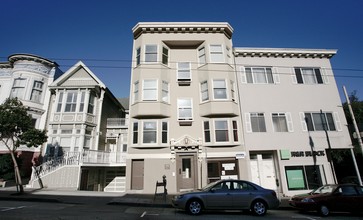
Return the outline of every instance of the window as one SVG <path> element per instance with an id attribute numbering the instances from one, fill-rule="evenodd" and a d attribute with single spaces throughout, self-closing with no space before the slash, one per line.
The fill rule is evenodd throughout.
<path id="1" fill-rule="evenodd" d="M 68 91 L 67 95 L 65 108 L 65 112 L 74 112 L 76 111 L 77 99 L 78 92 L 76 91 Z"/>
<path id="2" fill-rule="evenodd" d="M 237 142 L 238 140 L 238 130 L 237 121 L 234 121 L 233 119 L 232 123 L 233 133 L 234 141 Z"/>
<path id="3" fill-rule="evenodd" d="M 252 132 L 266 132 L 266 128 L 265 124 L 264 113 L 250 113 L 250 117 L 251 122 Z"/>
<path id="4" fill-rule="evenodd" d="M 285 167 L 286 176 L 287 180 L 288 188 L 290 190 L 306 190 L 311 189 L 309 190 L 315 189 L 322 185 L 322 178 L 320 170 L 321 166 L 317 165 L 316 166 L 310 165 L 312 166 L 289 166 Z"/>
<path id="5" fill-rule="evenodd" d="M 157 62 L 157 45 L 146 45 L 145 48 L 145 62 Z"/>
<path id="6" fill-rule="evenodd" d="M 33 87 L 31 95 L 31 100 L 35 102 L 40 102 L 41 100 L 42 91 L 43 87 L 43 82 L 39 81 L 34 81 Z"/>
<path id="7" fill-rule="evenodd" d="M 227 99 L 226 84 L 225 80 L 213 80 L 214 97 L 214 99 Z"/>
<path id="8" fill-rule="evenodd" d="M 336 131 L 333 115 L 332 113 L 305 113 L 305 123 L 306 121 L 308 131 L 324 131 L 326 127 L 327 132 L 328 131 Z"/>
<path id="9" fill-rule="evenodd" d="M 179 99 L 177 100 L 178 108 L 178 120 L 192 120 L 192 99 L 188 98 L 184 98 L 186 99 Z"/>
<path id="10" fill-rule="evenodd" d="M 272 113 L 272 117 L 273 127 L 275 132 L 287 132 L 288 130 L 286 117 L 285 113 Z"/>
<path id="11" fill-rule="evenodd" d="M 168 122 L 162 122 L 162 143 L 168 143 Z"/>
<path id="12" fill-rule="evenodd" d="M 136 65 L 139 65 L 141 61 L 141 57 L 140 59 L 141 53 L 141 48 L 139 48 L 141 47 L 137 48 L 136 53 Z"/>
<path id="13" fill-rule="evenodd" d="M 84 108 L 85 94 L 85 93 L 83 90 L 81 93 L 81 100 L 79 110 L 79 112 L 83 112 Z"/>
<path id="14" fill-rule="evenodd" d="M 250 68 L 245 68 L 247 83 L 262 84 L 272 84 L 274 83 L 273 78 L 272 70 L 271 68 L 257 67 L 248 67 Z"/>
<path id="15" fill-rule="evenodd" d="M 228 132 L 228 121 L 224 120 L 222 121 L 215 121 L 215 136 L 216 142 L 227 142 L 229 141 Z"/>
<path id="16" fill-rule="evenodd" d="M 136 81 L 134 84 L 133 93 L 134 97 L 133 95 L 133 101 L 135 104 L 138 100 L 139 92 L 139 81 Z"/>
<path id="17" fill-rule="evenodd" d="M 63 95 L 65 93 L 61 92 L 60 92 L 58 97 L 57 112 L 61 112 L 62 110 Z"/>
<path id="18" fill-rule="evenodd" d="M 206 101 L 209 100 L 208 87 L 208 83 L 209 82 L 205 81 L 201 83 L 201 97 L 202 101 Z"/>
<path id="19" fill-rule="evenodd" d="M 16 97 L 23 100 L 25 91 L 26 79 L 24 78 L 17 78 L 19 79 L 15 79 L 14 82 L 12 89 L 11 96 L 11 98 L 15 98 Z"/>
<path id="20" fill-rule="evenodd" d="M 144 121 L 143 124 L 143 143 L 156 143 L 157 133 L 157 123 L 154 121 Z"/>
<path id="21" fill-rule="evenodd" d="M 90 94 L 89 102 L 88 107 L 88 111 L 86 111 L 90 114 L 94 114 L 95 97 L 94 94 Z"/>
<path id="22" fill-rule="evenodd" d="M 206 143 L 209 143 L 211 139 L 210 138 L 210 130 L 209 121 L 204 121 L 203 126 L 204 124 L 204 139 Z"/>
<path id="23" fill-rule="evenodd" d="M 138 142 L 138 122 L 134 122 L 133 125 L 133 144 L 137 144 Z"/>
<path id="24" fill-rule="evenodd" d="M 231 51 L 229 47 L 227 45 L 226 47 L 226 51 L 227 59 L 227 63 L 229 64 L 233 63 L 231 61 Z"/>
<path id="25" fill-rule="evenodd" d="M 149 80 L 144 80 L 143 83 L 143 100 L 146 101 L 156 101 L 157 99 L 157 80 L 155 79 L 151 79 Z"/>
<path id="26" fill-rule="evenodd" d="M 205 48 L 206 47 L 202 47 L 198 49 L 198 59 L 199 65 L 202 65 L 206 63 Z"/>
<path id="27" fill-rule="evenodd" d="M 235 85 L 234 81 L 231 80 L 230 82 L 231 88 L 231 95 L 232 101 L 236 101 L 235 94 Z"/>
<path id="28" fill-rule="evenodd" d="M 210 62 L 213 63 L 220 63 L 224 62 L 223 52 L 222 47 L 222 45 L 210 45 Z"/>
<path id="29" fill-rule="evenodd" d="M 178 65 L 177 73 L 177 77 L 178 81 L 191 81 L 191 66 L 190 62 L 179 62 Z"/>
<path id="30" fill-rule="evenodd" d="M 295 72 L 296 80 L 298 84 L 323 84 L 323 80 L 321 72 L 319 68 L 295 68 Z"/>
<path id="31" fill-rule="evenodd" d="M 169 49 L 165 47 L 163 47 L 162 59 L 162 63 L 166 65 L 168 65 L 168 58 L 169 54 L 168 53 Z"/>
<path id="32" fill-rule="evenodd" d="M 169 103 L 169 83 L 165 81 L 162 81 L 162 101 L 168 103 Z"/>

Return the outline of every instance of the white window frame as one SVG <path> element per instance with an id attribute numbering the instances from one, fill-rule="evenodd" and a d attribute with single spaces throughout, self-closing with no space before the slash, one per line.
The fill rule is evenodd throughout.
<path id="1" fill-rule="evenodd" d="M 274 76 L 273 71 L 271 67 L 245 67 L 245 70 L 247 83 L 254 84 L 274 84 Z M 261 74 L 261 72 L 257 72 L 257 70 L 263 70 L 263 74 L 262 72 L 263 78 L 258 77 L 258 74 Z M 250 78 L 249 76 L 250 73 Z M 264 80 L 261 80 L 262 79 Z"/>
<path id="2" fill-rule="evenodd" d="M 225 79 L 213 79 L 213 99 L 216 100 L 228 100 L 227 83 Z M 224 90 L 225 98 L 216 98 L 216 94 L 217 90 L 222 90 L 220 91 Z M 216 87 L 216 81 L 221 81 L 219 82 L 223 81 L 224 83 L 224 87 Z"/>
<path id="3" fill-rule="evenodd" d="M 200 83 L 201 97 L 201 102 L 204 102 L 209 101 L 209 94 L 208 81 L 206 80 Z M 202 95 L 205 94 L 205 96 Z M 203 86 L 204 85 L 206 86 Z"/>
<path id="4" fill-rule="evenodd" d="M 145 101 L 157 101 L 158 99 L 158 80 L 156 79 L 145 79 L 143 80 L 142 91 L 142 100 Z M 155 93 L 155 97 L 146 98 L 146 94 L 149 93 L 151 92 L 149 91 L 154 91 Z M 145 87 L 146 82 L 152 82 L 152 80 L 155 84 L 155 85 L 151 87 Z"/>
<path id="5" fill-rule="evenodd" d="M 94 113 L 96 98 L 95 94 L 91 93 L 90 92 L 88 105 L 87 109 L 87 113 L 90 114 L 94 114 Z"/>
<path id="6" fill-rule="evenodd" d="M 193 99 L 191 98 L 179 98 L 177 100 L 178 111 L 177 113 L 179 122 L 180 121 L 192 121 L 193 119 Z M 191 115 L 187 117 L 182 117 L 180 113 L 181 110 L 187 110 L 190 109 L 190 113 Z M 182 105 L 183 100 L 184 101 L 187 101 L 191 104 L 189 105 Z"/>
<path id="7" fill-rule="evenodd" d="M 214 121 L 214 139 L 215 143 L 225 143 L 230 142 L 230 125 L 229 120 L 225 119 L 217 119 L 215 120 Z M 227 135 L 226 136 L 227 140 L 219 141 L 217 139 L 217 131 L 222 131 L 226 132 Z M 226 127 L 223 129 L 217 129 L 217 122 L 221 122 L 225 123 Z"/>
<path id="8" fill-rule="evenodd" d="M 293 132 L 293 125 L 292 120 L 291 113 L 287 112 L 274 112 L 272 113 L 271 114 L 271 118 L 274 132 Z M 284 118 L 285 122 L 286 130 L 277 129 L 274 122 L 274 119 L 278 119 L 280 124 L 281 121 L 279 120 L 282 118 Z M 279 128 L 281 128 L 280 126 Z"/>
<path id="9" fill-rule="evenodd" d="M 157 63 L 158 61 L 158 45 L 156 44 L 147 44 L 146 46 L 145 44 L 144 55 L 144 62 L 147 63 Z M 154 51 L 147 50 L 148 47 L 156 47 L 156 50 Z M 149 59 L 149 55 L 150 56 L 151 56 L 150 58 L 154 58 L 155 55 L 156 60 L 154 59 Z"/>
<path id="10" fill-rule="evenodd" d="M 177 65 L 177 80 L 183 82 L 190 82 L 192 78 L 191 63 L 192 62 L 178 62 Z M 188 76 L 184 77 L 179 76 L 182 75 L 186 75 L 189 74 L 189 78 Z M 189 67 L 183 67 L 184 65 Z"/>
<path id="11" fill-rule="evenodd" d="M 169 93 L 170 89 L 169 82 L 163 80 L 162 83 L 162 96 L 161 100 L 166 103 L 169 103 L 170 98 L 170 94 Z"/>
<path id="12" fill-rule="evenodd" d="M 135 54 L 136 52 L 136 58 L 135 56 L 136 60 L 136 66 L 140 65 L 141 63 L 141 47 L 139 47 L 137 48 Z"/>
<path id="13" fill-rule="evenodd" d="M 161 58 L 162 64 L 163 64 L 167 66 L 169 65 L 169 48 L 167 46 L 163 45 L 162 48 L 162 60 Z M 166 63 L 164 63 L 164 58 L 166 58 Z M 164 53 L 164 48 L 167 52 L 168 53 Z"/>
<path id="14" fill-rule="evenodd" d="M 211 143 L 211 124 L 209 120 L 205 120 L 207 121 L 203 121 L 203 130 L 204 142 L 207 143 Z M 208 126 L 208 128 L 206 128 L 206 123 Z M 207 138 L 208 137 L 209 141 L 206 140 Z M 207 135 L 208 133 L 208 136 Z"/>
<path id="15" fill-rule="evenodd" d="M 323 71 L 321 68 L 315 67 L 296 67 L 293 69 L 294 75 L 292 76 L 294 76 L 293 80 L 295 84 L 318 85 L 319 84 L 326 84 L 327 81 Z M 300 72 L 301 79 L 298 78 L 298 75 L 297 70 L 301 71 Z M 312 71 L 309 75 L 307 71 Z"/>
<path id="16" fill-rule="evenodd" d="M 161 144 L 167 144 L 169 139 L 169 122 L 167 121 L 161 121 Z M 166 142 L 163 141 L 164 135 L 166 135 Z M 164 130 L 164 124 L 166 124 L 166 130 Z"/>
<path id="17" fill-rule="evenodd" d="M 224 63 L 225 61 L 224 55 L 223 52 L 223 45 L 221 44 L 210 44 L 209 46 L 210 62 L 213 63 Z M 219 49 L 216 48 L 219 47 Z"/>
<path id="18" fill-rule="evenodd" d="M 158 143 L 158 121 L 154 120 L 144 120 L 146 121 L 142 121 L 142 143 L 145 144 L 154 144 Z M 149 142 L 145 142 L 145 131 L 150 132 L 156 133 L 153 135 L 155 139 L 154 143 L 151 139 Z M 155 125 L 155 129 L 149 130 L 145 129 L 145 125 L 146 123 L 150 123 Z"/>
<path id="19" fill-rule="evenodd" d="M 200 66 L 206 64 L 206 50 L 204 45 L 198 48 L 198 65 Z"/>
<path id="20" fill-rule="evenodd" d="M 300 113 L 301 122 L 303 131 L 307 131 L 314 132 L 324 131 L 324 126 L 323 129 L 318 129 L 317 131 L 316 122 L 318 122 L 314 119 L 314 115 L 318 117 L 319 118 L 319 122 L 324 122 L 320 120 L 321 114 L 320 112 L 303 112 L 305 113 Z M 325 122 L 325 124 L 327 131 L 331 131 L 333 132 L 338 131 L 342 131 L 341 123 L 337 112 L 322 112 Z M 309 114 L 312 121 L 312 123 L 311 125 L 313 129 L 309 128 L 309 126 L 306 122 L 307 117 L 305 116 L 308 114 Z M 327 115 L 328 113 L 331 117 L 331 120 L 328 119 Z M 334 129 L 330 127 L 333 125 L 334 127 Z"/>
<path id="21" fill-rule="evenodd" d="M 133 103 L 135 103 L 139 101 L 139 84 L 140 84 L 138 80 L 134 82 L 133 87 Z"/>
<path id="22" fill-rule="evenodd" d="M 262 133 L 267 132 L 266 121 L 265 117 L 265 113 L 261 112 L 251 112 L 249 113 L 245 113 L 246 133 Z M 263 118 L 264 122 L 264 126 L 265 130 L 261 130 L 260 126 L 258 126 L 259 130 L 257 131 L 253 131 L 252 121 L 252 117 L 254 117 Z"/>
<path id="23" fill-rule="evenodd" d="M 85 102 L 86 91 L 84 90 L 82 90 L 80 94 L 80 101 L 79 110 L 77 111 L 81 112 L 84 112 L 84 108 Z"/>
<path id="24" fill-rule="evenodd" d="M 33 82 L 33 86 L 31 94 L 30 100 L 36 102 L 41 102 L 42 100 L 43 89 L 44 83 L 42 81 L 36 80 Z"/>
<path id="25" fill-rule="evenodd" d="M 12 88 L 10 97 L 13 98 L 17 97 L 17 98 L 21 99 L 25 99 L 26 89 L 27 79 L 25 78 L 19 78 L 21 77 L 14 79 L 13 85 Z"/>
<path id="26" fill-rule="evenodd" d="M 69 90 L 64 94 L 66 94 L 65 105 L 64 112 L 76 112 L 77 110 L 78 93 L 78 90 Z M 72 94 L 72 97 L 68 96 Z M 69 108 L 67 111 L 68 106 Z M 68 99 L 70 98 L 71 100 Z"/>

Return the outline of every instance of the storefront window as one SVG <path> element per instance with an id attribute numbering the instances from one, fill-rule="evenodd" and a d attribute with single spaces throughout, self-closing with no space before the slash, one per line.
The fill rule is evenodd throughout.
<path id="1" fill-rule="evenodd" d="M 288 189 L 291 190 L 304 190 L 313 189 L 317 188 L 322 185 L 322 180 L 320 170 L 320 166 L 287 166 L 289 167 L 285 167 L 285 170 L 287 179 Z"/>

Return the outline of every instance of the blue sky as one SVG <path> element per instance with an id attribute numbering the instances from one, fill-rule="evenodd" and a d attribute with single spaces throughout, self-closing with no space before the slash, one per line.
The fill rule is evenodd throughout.
<path id="1" fill-rule="evenodd" d="M 184 21 L 229 22 L 234 29 L 233 41 L 234 47 L 263 47 L 335 49 L 339 51 L 331 60 L 340 93 L 342 94 L 342 85 L 346 86 L 349 94 L 356 89 L 359 98 L 363 101 L 363 1 L 359 0 L 239 0 L 185 0 L 181 1 L 171 0 L 140 0 L 136 1 L 104 0 L 2 0 L 1 4 L 0 61 L 7 61 L 8 56 L 15 53 L 28 53 L 37 55 L 57 62 L 62 70 L 66 71 L 80 59 L 106 84 L 116 97 L 129 97 L 130 66 L 132 57 L 132 27 L 139 22 L 161 22 Z M 345 98 L 341 95 L 343 103 Z"/>

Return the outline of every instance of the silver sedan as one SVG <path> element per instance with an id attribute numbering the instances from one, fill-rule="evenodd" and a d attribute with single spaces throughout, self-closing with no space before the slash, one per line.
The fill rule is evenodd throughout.
<path id="1" fill-rule="evenodd" d="M 219 180 L 221 181 L 214 182 L 201 189 L 195 191 L 178 194 L 171 200 L 174 207 L 185 210 L 190 214 L 195 215 L 201 214 L 202 210 L 247 210 L 252 211 L 253 214 L 260 216 L 266 215 L 267 209 L 274 209 L 279 206 L 280 202 L 276 195 L 275 191 L 268 189 L 266 189 L 258 185 L 251 182 L 240 180 Z"/>

